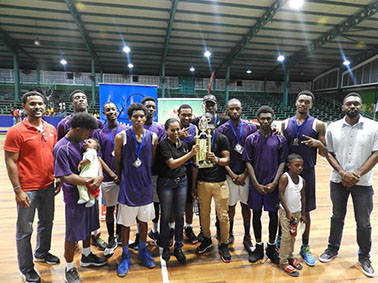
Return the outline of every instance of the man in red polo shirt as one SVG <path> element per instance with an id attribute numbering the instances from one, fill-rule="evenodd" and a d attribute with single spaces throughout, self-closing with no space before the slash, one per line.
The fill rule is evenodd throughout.
<path id="1" fill-rule="evenodd" d="M 24 94 L 22 98 L 22 105 L 27 116 L 23 121 L 10 128 L 6 136 L 4 145 L 5 159 L 8 175 L 14 190 L 17 207 L 16 240 L 18 259 L 18 264 L 22 277 L 25 282 L 41 282 L 40 277 L 34 268 L 32 247 L 31 246 L 31 237 L 35 211 L 38 210 L 38 219 L 36 247 L 34 251 L 34 255 L 35 261 L 44 262 L 50 264 L 56 264 L 60 262 L 59 258 L 49 253 L 51 245 L 51 237 L 54 215 L 54 197 L 60 190 L 60 185 L 57 181 L 54 187 L 54 165 L 53 148 L 56 143 L 57 137 L 56 131 L 54 127 L 41 119 L 46 109 L 43 95 L 35 91 L 31 91 Z"/>

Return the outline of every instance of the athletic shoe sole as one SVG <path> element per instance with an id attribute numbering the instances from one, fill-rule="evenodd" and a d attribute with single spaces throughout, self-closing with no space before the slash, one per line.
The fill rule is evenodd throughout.
<path id="1" fill-rule="evenodd" d="M 116 250 L 118 246 L 117 246 L 113 248 L 106 248 L 104 252 L 104 256 L 107 258 L 109 258 L 113 255 L 115 250 Z"/>
<path id="2" fill-rule="evenodd" d="M 320 262 L 325 263 L 327 263 L 331 261 L 337 257 L 337 255 L 334 256 L 328 259 L 322 259 L 320 255 L 319 258 L 318 258 Z"/>
<path id="3" fill-rule="evenodd" d="M 82 267 L 86 267 L 95 266 L 97 267 L 105 265 L 107 262 L 101 263 L 96 263 L 90 262 L 92 263 L 87 263 L 80 261 L 80 266 Z"/>
<path id="4" fill-rule="evenodd" d="M 231 259 L 225 259 L 220 253 L 220 256 L 223 262 L 226 263 L 230 263 L 231 261 Z"/>
<path id="5" fill-rule="evenodd" d="M 361 267 L 362 272 L 368 277 L 372 278 L 375 277 L 375 272 L 373 273 L 366 272 L 362 267 L 362 265 L 359 261 L 359 263 Z"/>
<path id="6" fill-rule="evenodd" d="M 212 244 L 208 246 L 203 250 L 196 250 L 197 255 L 198 254 L 202 254 L 206 252 L 210 249 L 211 249 L 213 245 Z"/>
<path id="7" fill-rule="evenodd" d="M 35 282 L 37 281 L 28 281 L 26 280 L 26 276 L 21 272 L 20 271 L 20 275 L 23 279 L 25 283 L 37 283 Z M 39 281 L 36 282 L 40 282 L 41 282 L 41 278 Z"/>
<path id="8" fill-rule="evenodd" d="M 59 262 L 61 261 L 55 262 L 47 261 L 46 259 L 42 258 L 35 258 L 34 261 L 37 262 L 46 263 L 52 265 L 61 263 Z"/>

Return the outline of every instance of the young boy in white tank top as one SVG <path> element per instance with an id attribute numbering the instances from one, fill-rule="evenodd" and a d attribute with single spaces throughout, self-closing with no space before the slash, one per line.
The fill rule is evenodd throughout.
<path id="1" fill-rule="evenodd" d="M 291 276 L 295 277 L 299 276 L 299 271 L 295 271 L 303 269 L 300 263 L 297 259 L 295 259 L 293 254 L 296 231 L 296 225 L 301 221 L 306 222 L 305 210 L 305 180 L 299 175 L 303 169 L 303 160 L 301 156 L 297 154 L 290 154 L 288 157 L 288 162 L 287 164 L 289 171 L 284 173 L 280 178 L 279 185 L 279 193 L 278 193 L 280 202 L 279 215 L 279 219 L 282 230 L 282 237 L 279 256 L 280 258 L 280 262 L 279 267 L 286 273 Z"/>

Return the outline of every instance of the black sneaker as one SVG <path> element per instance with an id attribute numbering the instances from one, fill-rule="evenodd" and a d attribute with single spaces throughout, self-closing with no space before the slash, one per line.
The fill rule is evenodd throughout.
<path id="1" fill-rule="evenodd" d="M 266 254 L 271 261 L 271 262 L 275 264 L 279 264 L 279 254 L 277 253 L 276 246 L 275 244 L 269 244 L 268 242 L 266 249 Z"/>
<path id="2" fill-rule="evenodd" d="M 186 227 L 184 231 L 185 235 L 186 235 L 187 239 L 191 244 L 195 244 L 198 243 L 198 239 L 194 233 L 192 227 Z"/>
<path id="3" fill-rule="evenodd" d="M 229 249 L 227 244 L 220 244 L 218 248 L 219 253 L 221 258 L 223 262 L 227 263 L 231 262 L 231 256 L 229 252 Z"/>
<path id="4" fill-rule="evenodd" d="M 173 241 L 175 233 L 175 231 L 172 227 L 170 230 L 169 237 L 169 245 L 170 247 L 173 246 Z"/>
<path id="5" fill-rule="evenodd" d="M 148 234 L 149 237 L 156 243 L 159 238 L 159 233 L 157 232 L 153 232 L 151 229 L 150 232 Z"/>
<path id="6" fill-rule="evenodd" d="M 362 272 L 367 276 L 370 277 L 374 277 L 375 275 L 375 271 L 372 266 L 369 258 L 361 258 L 360 257 L 359 262 L 362 268 Z"/>
<path id="7" fill-rule="evenodd" d="M 197 236 L 198 242 L 202 242 L 204 238 L 202 231 L 200 231 L 200 232 Z"/>
<path id="8" fill-rule="evenodd" d="M 200 254 L 204 253 L 212 247 L 212 241 L 210 237 L 204 237 L 202 242 L 201 243 L 196 249 L 196 253 Z"/>
<path id="9" fill-rule="evenodd" d="M 42 282 L 41 281 L 41 279 L 38 273 L 33 269 L 24 273 L 20 273 L 21 276 L 26 283 Z"/>
<path id="10" fill-rule="evenodd" d="M 229 235 L 229 239 L 228 240 L 227 245 L 232 245 L 234 242 L 234 236 L 231 232 Z"/>
<path id="11" fill-rule="evenodd" d="M 243 245 L 246 250 L 249 254 L 253 252 L 253 244 L 250 236 L 244 236 L 243 241 Z"/>
<path id="12" fill-rule="evenodd" d="M 103 251 L 104 251 L 107 246 L 107 244 L 100 236 L 101 233 L 99 233 L 95 235 L 91 235 L 91 244 L 95 246 L 99 249 Z"/>
<path id="13" fill-rule="evenodd" d="M 41 258 L 37 257 L 35 257 L 35 261 L 38 262 L 44 262 L 48 264 L 58 264 L 60 263 L 60 259 L 56 256 L 51 254 L 52 253 L 47 253 L 47 255 L 46 256 Z"/>
<path id="14" fill-rule="evenodd" d="M 138 233 L 137 232 L 135 239 L 135 241 L 133 243 L 129 244 L 129 246 L 130 248 L 136 250 L 134 251 L 138 251 L 139 249 L 140 234 Z"/>
<path id="15" fill-rule="evenodd" d="M 169 248 L 163 248 L 162 257 L 166 262 L 168 262 L 170 258 L 170 252 Z"/>
<path id="16" fill-rule="evenodd" d="M 256 262 L 263 259 L 264 257 L 263 243 L 259 244 L 256 244 L 255 249 L 252 253 L 250 253 L 248 258 L 249 262 L 253 263 L 257 263 Z"/>
<path id="17" fill-rule="evenodd" d="M 121 245 L 122 247 L 122 240 L 120 235 L 116 235 L 115 237 L 116 239 L 117 245 Z"/>
<path id="18" fill-rule="evenodd" d="M 174 248 L 174 255 L 179 263 L 184 264 L 186 261 L 186 257 L 181 248 Z"/>
<path id="19" fill-rule="evenodd" d="M 106 264 L 107 263 L 107 259 L 103 258 L 101 258 L 92 253 L 91 253 L 87 256 L 82 255 L 80 263 L 81 268 L 82 267 L 98 266 L 102 266 Z"/>
<path id="20" fill-rule="evenodd" d="M 108 244 L 104 252 L 104 256 L 107 258 L 111 257 L 114 253 L 114 252 L 118 246 L 117 244 L 117 240 L 116 238 L 111 236 L 108 240 Z"/>
<path id="21" fill-rule="evenodd" d="M 77 270 L 75 267 L 71 269 L 68 272 L 66 268 L 65 267 L 65 272 L 64 281 L 67 283 L 81 283 L 81 281 Z"/>
<path id="22" fill-rule="evenodd" d="M 327 263 L 331 261 L 333 259 L 337 257 L 338 253 L 338 252 L 333 250 L 329 248 L 327 248 L 324 252 L 324 253 L 319 256 L 319 261 L 323 263 Z"/>

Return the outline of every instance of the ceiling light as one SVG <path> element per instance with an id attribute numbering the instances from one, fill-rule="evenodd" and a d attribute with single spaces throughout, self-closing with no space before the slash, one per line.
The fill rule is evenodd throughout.
<path id="1" fill-rule="evenodd" d="M 123 47 L 123 52 L 128 53 L 132 50 L 126 45 Z"/>
<path id="2" fill-rule="evenodd" d="M 277 61 L 282 62 L 285 60 L 285 56 L 284 55 L 280 55 L 277 57 Z"/>
<path id="3" fill-rule="evenodd" d="M 343 63 L 343 65 L 348 66 L 350 65 L 350 61 L 346 59 L 345 59 Z"/>
<path id="4" fill-rule="evenodd" d="M 65 65 L 67 64 L 67 62 L 63 57 L 60 61 L 60 64 Z"/>
<path id="5" fill-rule="evenodd" d="M 291 0 L 289 3 L 289 4 L 292 9 L 296 9 L 297 10 L 301 8 L 303 6 L 304 2 L 303 0 Z"/>
<path id="6" fill-rule="evenodd" d="M 195 69 L 192 65 L 192 68 L 191 66 L 189 70 L 192 72 L 196 71 L 195 70 Z"/>
<path id="7" fill-rule="evenodd" d="M 40 42 L 37 36 L 35 40 L 34 39 L 34 43 L 36 46 L 40 46 Z"/>
<path id="8" fill-rule="evenodd" d="M 132 63 L 129 63 L 128 66 L 128 68 L 132 69 L 134 66 Z"/>
<path id="9" fill-rule="evenodd" d="M 246 72 L 247 74 L 251 74 L 252 72 L 251 68 L 250 70 L 249 68 Z"/>
<path id="10" fill-rule="evenodd" d="M 210 51 L 207 50 L 204 52 L 204 56 L 208 58 L 212 55 Z"/>

